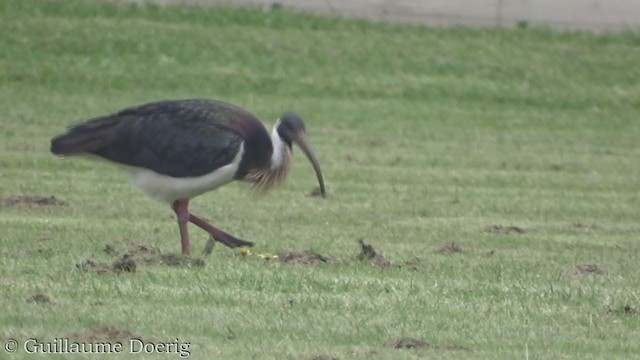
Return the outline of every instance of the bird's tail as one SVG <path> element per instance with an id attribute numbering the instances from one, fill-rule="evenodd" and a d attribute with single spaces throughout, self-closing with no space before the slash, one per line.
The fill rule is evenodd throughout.
<path id="1" fill-rule="evenodd" d="M 92 153 L 103 148 L 111 143 L 116 133 L 119 122 L 117 119 L 110 117 L 102 117 L 71 127 L 67 132 L 52 138 L 50 150 L 53 154 L 60 155 L 69 155 L 85 153 Z"/>

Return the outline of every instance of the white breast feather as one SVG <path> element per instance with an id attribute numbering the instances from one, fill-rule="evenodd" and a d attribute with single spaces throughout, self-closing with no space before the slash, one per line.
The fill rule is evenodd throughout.
<path id="1" fill-rule="evenodd" d="M 215 189 L 234 180 L 234 176 L 239 166 L 244 150 L 244 145 L 242 142 L 238 153 L 231 163 L 212 172 L 198 177 L 193 177 L 177 178 L 160 174 L 151 170 L 137 167 L 124 167 L 131 183 L 152 198 L 165 202 L 172 203 L 177 200 L 189 199 Z"/>
<path id="2" fill-rule="evenodd" d="M 273 128 L 271 135 L 271 139 L 273 147 L 273 152 L 271 162 L 271 168 L 273 169 L 277 168 L 281 166 L 283 161 L 283 155 L 284 157 L 283 151 L 285 151 L 284 144 L 277 131 L 278 122 Z"/>

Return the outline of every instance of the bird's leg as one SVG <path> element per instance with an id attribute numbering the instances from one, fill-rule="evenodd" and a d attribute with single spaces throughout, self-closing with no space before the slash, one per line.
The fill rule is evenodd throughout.
<path id="1" fill-rule="evenodd" d="M 172 205 L 173 210 L 176 214 L 180 232 L 182 249 L 182 255 L 190 255 L 190 246 L 188 230 L 188 224 L 190 217 L 188 210 L 188 200 L 176 200 Z"/>
<path id="2" fill-rule="evenodd" d="M 239 239 L 215 227 L 204 220 L 203 219 L 192 214 L 189 214 L 189 221 L 206 231 L 217 241 L 222 243 L 230 248 L 243 247 L 245 246 L 250 247 L 254 246 L 254 243 L 247 241 Z"/>

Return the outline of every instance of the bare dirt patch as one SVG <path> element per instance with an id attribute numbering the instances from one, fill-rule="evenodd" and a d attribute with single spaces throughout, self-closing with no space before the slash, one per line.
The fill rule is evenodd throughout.
<path id="1" fill-rule="evenodd" d="M 403 337 L 399 338 L 391 339 L 389 343 L 390 346 L 396 349 L 428 349 L 444 351 L 462 351 L 471 352 L 470 348 L 461 345 L 455 344 L 449 344 L 438 346 L 422 340 L 409 337 Z"/>
<path id="2" fill-rule="evenodd" d="M 579 222 L 576 222 L 572 224 L 572 227 L 579 230 L 588 231 L 592 231 L 599 230 L 601 227 L 599 225 L 595 224 L 587 224 Z"/>
<path id="3" fill-rule="evenodd" d="M 133 338 L 138 339 L 142 339 L 142 336 L 137 335 L 126 329 L 117 326 L 111 325 L 103 325 L 84 332 L 74 333 L 69 337 L 75 340 L 94 341 L 126 341 Z"/>
<path id="4" fill-rule="evenodd" d="M 137 264 L 135 260 L 127 254 L 126 254 L 117 260 L 112 264 L 112 268 L 116 271 L 121 272 L 135 272 L 137 269 Z"/>
<path id="5" fill-rule="evenodd" d="M 121 259 L 128 258 L 137 263 L 148 265 L 154 265 L 160 263 L 161 252 L 157 247 L 145 244 L 141 244 L 135 243 L 129 239 L 124 239 L 124 249 L 119 250 L 113 246 L 106 245 L 104 250 L 105 254 L 109 252 L 116 256 L 120 255 Z"/>
<path id="6" fill-rule="evenodd" d="M 11 208 L 16 207 L 65 207 L 69 205 L 66 201 L 59 199 L 52 195 L 47 197 L 48 196 L 32 195 L 12 195 L 0 198 L 0 202 L 3 206 Z"/>
<path id="7" fill-rule="evenodd" d="M 305 355 L 294 357 L 295 360 L 338 360 L 340 359 L 336 356 L 329 354 L 319 354 L 315 355 Z"/>
<path id="8" fill-rule="evenodd" d="M 629 305 L 625 305 L 621 307 L 616 309 L 609 307 L 608 308 L 606 312 L 610 315 L 617 315 L 615 316 L 624 315 L 628 316 L 631 315 L 637 315 L 638 311 L 634 308 Z"/>
<path id="9" fill-rule="evenodd" d="M 283 263 L 295 264 L 310 265 L 316 265 L 318 264 L 334 262 L 331 258 L 325 256 L 318 253 L 313 250 L 309 249 L 310 250 L 298 251 L 286 251 L 278 255 L 279 261 Z"/>
<path id="10" fill-rule="evenodd" d="M 122 271 L 113 268 L 113 267 L 103 262 L 91 259 L 86 259 L 85 261 L 76 264 L 76 268 L 84 272 L 94 272 L 100 274 L 118 274 Z"/>
<path id="11" fill-rule="evenodd" d="M 117 250 L 113 245 L 108 244 L 104 247 L 103 251 L 106 252 L 104 253 L 110 256 L 118 256 L 119 254 Z"/>
<path id="12" fill-rule="evenodd" d="M 124 239 L 120 246 L 109 244 L 105 245 L 103 251 L 106 255 L 120 257 L 116 261 L 113 266 L 128 271 L 127 269 L 134 269 L 141 265 L 179 266 L 205 266 L 204 260 L 200 258 L 193 258 L 182 254 L 170 253 L 163 254 L 157 247 L 150 245 L 141 243 L 137 243 L 130 239 Z"/>
<path id="13" fill-rule="evenodd" d="M 464 252 L 460 244 L 454 241 L 453 241 L 443 244 L 436 252 L 440 254 L 450 254 L 460 253 Z"/>
<path id="14" fill-rule="evenodd" d="M 495 224 L 489 226 L 484 229 L 484 232 L 498 234 L 523 234 L 527 232 L 528 232 L 528 230 L 521 227 L 515 226 L 507 226 Z"/>
<path id="15" fill-rule="evenodd" d="M 576 276 L 583 275 L 599 275 L 603 274 L 603 271 L 599 268 L 597 264 L 593 264 L 589 263 L 591 264 L 584 264 L 578 265 L 573 268 L 572 274 Z"/>
<path id="16" fill-rule="evenodd" d="M 170 253 L 164 254 L 156 247 L 144 244 L 136 243 L 129 239 L 124 239 L 121 245 L 117 246 L 110 244 L 105 245 L 103 251 L 106 255 L 117 258 L 110 265 L 105 262 L 93 259 L 88 259 L 75 265 L 79 270 L 87 272 L 92 272 L 100 274 L 114 274 L 131 273 L 135 272 L 142 266 L 196 266 L 201 267 L 205 265 L 204 259 L 198 258 L 192 258 L 186 255 Z"/>
<path id="17" fill-rule="evenodd" d="M 431 344 L 425 341 L 413 338 L 406 337 L 399 338 L 393 339 L 389 342 L 390 346 L 396 349 L 404 349 L 425 348 L 432 348 Z"/>
<path id="18" fill-rule="evenodd" d="M 319 253 L 311 249 L 300 251 L 286 251 L 282 252 L 277 255 L 277 260 L 282 263 L 292 264 L 313 265 L 327 264 L 348 265 L 357 262 L 365 262 L 373 267 L 380 268 L 391 268 L 406 269 L 414 271 L 425 267 L 425 262 L 420 257 L 414 257 L 406 261 L 397 263 L 393 263 L 385 258 L 373 245 L 365 243 L 363 239 L 358 239 L 359 248 L 355 256 L 346 258 L 334 258 Z"/>
<path id="19" fill-rule="evenodd" d="M 364 242 L 361 238 L 358 242 L 360 246 L 360 252 L 357 256 L 357 259 L 361 261 L 368 261 L 372 266 L 379 267 L 386 267 L 390 265 L 390 262 L 386 259 L 371 245 Z"/>
<path id="20" fill-rule="evenodd" d="M 316 186 L 310 191 L 309 196 L 315 197 L 319 197 L 323 195 L 322 194 L 320 187 Z"/>
<path id="21" fill-rule="evenodd" d="M 114 245 L 112 244 L 107 244 L 103 249 L 104 253 L 110 256 L 119 257 L 129 257 L 140 263 L 156 263 L 161 253 L 157 247 L 147 244 L 137 243 L 130 239 L 126 238 L 121 241 L 121 244 Z"/>
<path id="22" fill-rule="evenodd" d="M 581 173 L 586 171 L 586 169 L 584 165 L 580 163 L 574 162 L 567 162 L 563 163 L 557 163 L 551 164 L 549 165 L 549 169 L 555 171 L 560 171 L 572 173 Z"/>
<path id="23" fill-rule="evenodd" d="M 200 258 L 192 258 L 188 256 L 180 254 L 171 253 L 167 254 L 161 254 L 160 258 L 161 260 L 160 265 L 179 267 L 187 266 L 202 267 L 206 265 L 205 261 Z"/>
<path id="24" fill-rule="evenodd" d="M 27 304 L 28 303 L 33 303 L 50 305 L 54 305 L 55 301 L 48 295 L 44 293 L 37 293 L 26 299 Z"/>

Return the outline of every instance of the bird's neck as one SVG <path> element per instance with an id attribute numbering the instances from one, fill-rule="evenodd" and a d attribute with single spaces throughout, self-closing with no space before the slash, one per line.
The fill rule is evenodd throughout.
<path id="1" fill-rule="evenodd" d="M 270 134 L 273 150 L 269 165 L 267 167 L 250 172 L 247 177 L 249 181 L 253 183 L 253 188 L 259 192 L 266 192 L 276 185 L 277 185 L 284 181 L 291 167 L 291 151 L 289 147 L 280 137 L 275 126 Z"/>
<path id="2" fill-rule="evenodd" d="M 273 148 L 273 151 L 271 159 L 270 164 L 271 169 L 275 169 L 284 167 L 288 167 L 291 159 L 291 155 L 289 147 L 285 143 L 281 138 L 277 130 L 277 126 L 274 126 L 271 135 L 271 140 Z"/>

